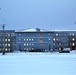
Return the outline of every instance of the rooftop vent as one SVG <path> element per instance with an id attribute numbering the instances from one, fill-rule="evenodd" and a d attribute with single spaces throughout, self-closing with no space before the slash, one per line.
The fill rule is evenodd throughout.
<path id="1" fill-rule="evenodd" d="M 40 29 L 38 28 L 35 29 L 37 30 L 35 31 L 40 32 Z"/>

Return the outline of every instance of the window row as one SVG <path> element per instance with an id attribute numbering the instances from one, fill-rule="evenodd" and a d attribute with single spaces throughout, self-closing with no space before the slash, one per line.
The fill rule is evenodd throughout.
<path id="1" fill-rule="evenodd" d="M 0 41 L 6 41 L 10 42 L 10 39 L 7 39 L 3 40 L 5 39 L 0 39 Z"/>
<path id="2" fill-rule="evenodd" d="M 10 44 L 5 44 L 5 46 L 11 47 L 10 46 Z M 0 44 L 1 47 L 3 45 L 4 46 L 4 44 Z"/>
<path id="3" fill-rule="evenodd" d="M 20 38 L 17 40 L 22 41 L 20 40 L 29 41 L 33 41 L 35 40 L 30 38 L 28 39 L 29 38 L 22 39 Z M 42 42 L 43 38 L 41 38 L 37 40 L 40 42 Z M 51 40 L 51 38 L 48 38 L 48 40 Z M 45 40 L 45 39 L 44 38 L 44 40 Z"/>

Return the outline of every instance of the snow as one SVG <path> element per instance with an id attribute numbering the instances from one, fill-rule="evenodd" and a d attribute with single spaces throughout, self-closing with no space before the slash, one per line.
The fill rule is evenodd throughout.
<path id="1" fill-rule="evenodd" d="M 37 28 L 33 29 L 35 28 L 31 29 L 33 28 L 28 28 L 28 29 L 16 30 L 14 31 L 17 32 L 37 32 L 37 29 L 36 31 Z M 40 29 L 41 32 L 45 32 L 50 30 Z"/>
<path id="2" fill-rule="evenodd" d="M 26 53 L 22 52 L 23 53 L 6 53 L 6 55 L 2 55 L 0 52 L 0 75 L 76 75 L 76 54 L 74 51 L 70 53 L 56 53 L 58 52 L 54 53 L 28 53 L 30 52 Z"/>

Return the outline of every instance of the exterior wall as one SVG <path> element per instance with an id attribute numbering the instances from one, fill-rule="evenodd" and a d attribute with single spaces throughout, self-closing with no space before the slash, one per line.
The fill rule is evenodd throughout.
<path id="1" fill-rule="evenodd" d="M 35 49 L 41 49 L 45 51 L 48 51 L 52 49 L 53 47 L 53 32 L 16 32 L 16 49 L 19 50 L 23 50 L 27 51 Z"/>
<path id="2" fill-rule="evenodd" d="M 76 31 L 55 31 L 55 33 L 53 37 L 54 39 L 53 40 L 53 44 L 54 50 L 59 49 L 57 50 L 61 50 L 61 47 L 60 46 L 64 47 L 62 48 L 66 48 L 75 49 L 76 47 Z M 58 42 L 58 43 L 57 44 L 57 42 Z"/>
<path id="3" fill-rule="evenodd" d="M 20 51 L 18 50 L 23 51 L 28 51 L 32 50 L 39 49 L 46 51 L 46 52 L 54 50 L 52 51 L 56 50 L 54 51 L 59 50 L 57 51 L 61 50 L 61 46 L 63 48 L 70 48 L 72 51 L 74 49 L 75 51 L 76 47 L 76 31 L 40 31 L 34 32 L 36 31 L 32 32 L 16 32 L 13 30 L 5 30 L 5 51 L 13 51 L 17 50 Z M 2 42 L 4 42 L 4 38 L 2 37 L 4 37 L 3 32 L 4 31 L 0 30 L 0 53 L 2 51 L 4 47 L 4 43 Z"/>
<path id="4" fill-rule="evenodd" d="M 15 31 L 13 30 L 6 30 L 5 29 L 4 34 L 2 30 L 0 30 L 0 52 L 2 52 L 4 48 L 4 44 L 5 46 L 5 51 L 10 52 L 15 50 Z"/>

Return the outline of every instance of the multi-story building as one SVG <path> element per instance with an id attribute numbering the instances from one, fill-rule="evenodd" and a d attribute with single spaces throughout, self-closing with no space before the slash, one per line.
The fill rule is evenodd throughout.
<path id="1" fill-rule="evenodd" d="M 40 49 L 49 52 L 47 51 L 52 51 L 61 50 L 61 48 L 65 48 L 76 49 L 76 31 L 67 31 L 69 30 L 65 31 L 66 30 L 62 31 L 48 31 L 36 29 L 37 30 L 32 30 L 34 31 L 30 30 L 32 31 L 28 30 L 17 31 L 15 32 L 16 34 L 16 49 L 19 50 L 24 51 L 28 51 L 36 49 Z"/>
<path id="2" fill-rule="evenodd" d="M 54 31 L 53 40 L 53 46 L 55 47 L 53 47 L 56 51 L 56 49 L 61 50 L 61 46 L 64 48 L 70 48 L 71 50 L 76 49 L 76 31 L 72 31 L 66 30 L 68 31 L 65 30 L 63 31 Z"/>
<path id="3" fill-rule="evenodd" d="M 55 34 L 51 31 L 41 31 L 38 29 L 37 29 L 33 31 L 26 31 L 28 30 L 23 31 L 25 30 L 21 31 L 16 31 L 16 49 L 19 50 L 24 51 L 37 50 L 37 49 L 47 51 L 51 51 L 49 50 L 53 49 L 53 34 Z"/>
<path id="4" fill-rule="evenodd" d="M 5 30 L 5 39 L 4 37 L 3 39 L 4 35 L 2 30 L 0 30 L 0 51 L 2 51 L 4 47 L 5 44 L 5 51 L 31 51 L 35 50 L 39 51 L 37 50 L 43 51 L 47 51 L 45 52 L 52 51 L 58 51 L 62 49 L 60 48 L 70 48 L 71 50 L 75 50 L 76 48 L 76 31 L 68 31 L 70 30 L 65 31 L 64 29 L 64 31 L 60 30 L 62 31 L 54 30 L 56 31 L 50 30 L 51 31 L 47 30 L 41 30 L 37 28 L 37 29 L 20 30 L 17 31 L 13 30 Z"/>
<path id="5" fill-rule="evenodd" d="M 15 50 L 15 30 L 4 30 L 6 31 L 0 30 L 0 52 L 1 52 L 5 49 L 6 52 L 11 52 Z"/>

